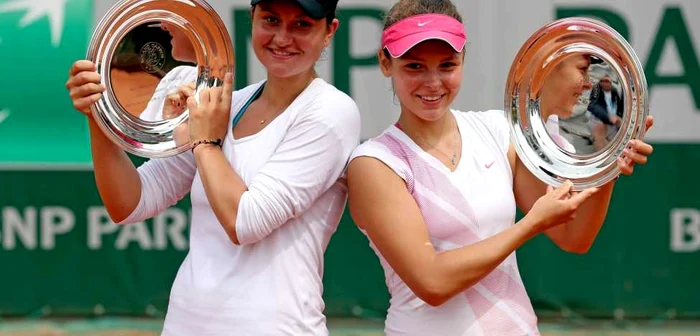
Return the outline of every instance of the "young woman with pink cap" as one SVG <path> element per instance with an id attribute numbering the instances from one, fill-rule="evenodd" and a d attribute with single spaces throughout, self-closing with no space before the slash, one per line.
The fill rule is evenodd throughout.
<path id="1" fill-rule="evenodd" d="M 460 14 L 449 0 L 401 0 L 388 11 L 379 56 L 382 73 L 391 79 L 401 107 L 399 121 L 376 137 L 365 142 L 354 151 L 348 169 L 350 211 L 356 224 L 366 234 L 384 269 L 391 300 L 385 324 L 386 335 L 538 335 L 537 319 L 519 274 L 514 251 L 528 240 L 543 232 L 565 251 L 584 254 L 591 246 L 604 220 L 614 183 L 577 193 L 571 191 L 571 184 L 567 183 L 554 190 L 537 180 L 518 160 L 510 140 L 508 123 L 502 111 L 466 112 L 451 109 L 450 105 L 460 89 L 466 37 Z M 634 141 L 618 164 L 624 174 L 631 174 L 634 163 L 644 163 L 653 149 L 647 144 Z M 515 224 L 516 205 L 527 215 Z"/>

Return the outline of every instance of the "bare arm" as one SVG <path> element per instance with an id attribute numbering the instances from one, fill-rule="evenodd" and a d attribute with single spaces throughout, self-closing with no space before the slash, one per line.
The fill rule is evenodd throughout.
<path id="1" fill-rule="evenodd" d="M 592 246 L 605 220 L 612 195 L 615 181 L 611 181 L 597 189 L 596 193 L 581 205 L 574 220 L 564 225 L 547 230 L 546 235 L 558 246 L 565 251 L 575 253 L 586 253 Z M 514 173 L 514 191 L 518 206 L 524 213 L 528 213 L 537 199 L 545 193 L 546 185 L 538 179 L 525 167 L 517 156 L 512 143 L 508 153 L 509 160 Z M 646 164 L 648 156 L 652 154 L 654 148 L 642 141 L 634 140 L 629 145 L 617 162 L 619 168 L 623 175 L 632 175 L 634 164 Z M 646 128 L 649 129 L 653 124 L 653 120 L 650 116 L 646 121 Z"/>
<path id="2" fill-rule="evenodd" d="M 348 169 L 349 200 L 350 212 L 355 223 L 367 232 L 369 238 L 387 261 L 412 291 L 425 302 L 434 306 L 440 305 L 458 293 L 467 289 L 492 271 L 516 249 L 547 227 L 556 225 L 571 214 L 574 202 L 580 202 L 577 197 L 564 201 L 559 198 L 569 191 L 564 188 L 549 193 L 545 203 L 541 202 L 537 212 L 523 219 L 509 228 L 485 240 L 443 253 L 437 253 L 431 243 L 426 225 L 419 208 L 407 190 L 404 181 L 389 168 L 377 159 L 366 157 L 359 157 L 352 161 Z M 544 218 L 540 213 L 549 213 L 550 217 Z M 587 197 L 582 194 L 580 198 Z"/>
<path id="3" fill-rule="evenodd" d="M 74 63 L 70 70 L 66 87 L 69 91 L 74 107 L 79 111 L 86 115 L 88 119 L 92 157 L 96 182 L 100 196 L 112 220 L 118 222 L 126 218 L 135 208 L 139 201 L 141 193 L 141 184 L 139 176 L 135 167 L 125 152 L 105 136 L 90 113 L 90 106 L 99 100 L 105 87 L 100 83 L 100 75 L 96 73 L 94 64 L 88 61 L 79 61 Z"/>
<path id="4" fill-rule="evenodd" d="M 128 156 L 123 150 L 104 135 L 94 119 L 88 116 L 92 156 L 93 160 L 95 179 L 99 193 L 109 215 L 113 222 L 120 222 L 132 213 L 139 202 L 141 195 L 141 180 L 136 168 Z"/>
<path id="5" fill-rule="evenodd" d="M 591 197 L 582 204 L 574 220 L 566 224 L 549 229 L 544 233 L 559 247 L 565 251 L 575 253 L 586 253 L 592 245 L 604 222 L 613 189 L 613 181 L 601 188 Z M 514 174 L 514 191 L 517 205 L 522 212 L 527 214 L 539 197 L 545 194 L 547 186 L 526 168 L 517 156 L 511 144 L 509 151 L 509 157 Z"/>

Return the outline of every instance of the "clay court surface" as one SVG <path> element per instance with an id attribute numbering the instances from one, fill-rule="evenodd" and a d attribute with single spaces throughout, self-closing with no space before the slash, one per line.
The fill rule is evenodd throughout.
<path id="1" fill-rule="evenodd" d="M 162 321 L 155 319 L 100 318 L 96 319 L 31 320 L 0 320 L 0 336 L 66 336 L 70 335 L 85 336 L 158 336 Z M 670 322 L 664 321 L 652 322 L 648 321 L 640 322 L 619 322 L 604 320 L 589 320 L 585 321 L 550 321 L 541 323 L 540 328 L 543 336 L 586 336 L 590 335 L 613 336 L 631 336 L 635 335 L 646 336 L 700 336 L 700 322 Z M 383 335 L 381 322 L 372 320 L 340 319 L 329 319 L 329 326 L 332 336 L 378 336 Z"/>

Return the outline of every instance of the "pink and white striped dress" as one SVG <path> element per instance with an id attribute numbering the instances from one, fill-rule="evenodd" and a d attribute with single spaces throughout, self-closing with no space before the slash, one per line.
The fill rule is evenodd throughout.
<path id="1" fill-rule="evenodd" d="M 392 125 L 380 135 L 363 143 L 353 153 L 352 158 L 363 156 L 373 157 L 383 162 L 402 178 L 421 211 L 428 229 L 431 241 L 438 253 L 475 243 L 514 225 L 516 207 L 512 187 L 512 173 L 507 157 L 509 142 L 509 127 L 502 111 L 493 110 L 484 112 L 467 112 L 453 111 L 462 137 L 462 157 L 454 173 L 437 159 L 424 151 L 397 127 Z M 471 336 L 476 335 L 539 335 L 537 319 L 521 279 L 514 253 L 481 281 L 438 307 L 428 305 L 413 293 L 370 242 L 372 248 L 378 256 L 384 271 L 391 298 L 385 329 L 387 335 Z"/>

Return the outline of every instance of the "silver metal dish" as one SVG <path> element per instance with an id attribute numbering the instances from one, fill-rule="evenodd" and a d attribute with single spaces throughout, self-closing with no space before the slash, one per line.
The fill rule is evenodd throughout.
<path id="1" fill-rule="evenodd" d="M 517 154 L 526 167 L 543 182 L 556 187 L 568 179 L 574 183 L 574 191 L 605 184 L 620 174 L 616 160 L 630 140 L 643 138 L 645 131 L 645 118 L 649 115 L 647 83 L 642 65 L 629 43 L 617 32 L 602 22 L 587 18 L 567 18 L 555 21 L 543 27 L 533 34 L 521 48 L 512 64 L 507 78 L 504 104 Z"/>
<path id="2" fill-rule="evenodd" d="M 191 85 L 197 94 L 204 89 L 222 85 L 225 73 L 233 72 L 234 60 L 232 43 L 224 23 L 212 7 L 205 0 L 121 0 L 114 5 L 101 20 L 92 36 L 86 58 L 94 62 L 106 88 L 102 98 L 91 109 L 98 124 L 107 136 L 129 153 L 148 158 L 166 157 L 182 153 L 190 148 L 186 127 L 189 114 L 184 103 L 174 104 L 173 96 L 182 85 Z"/>

